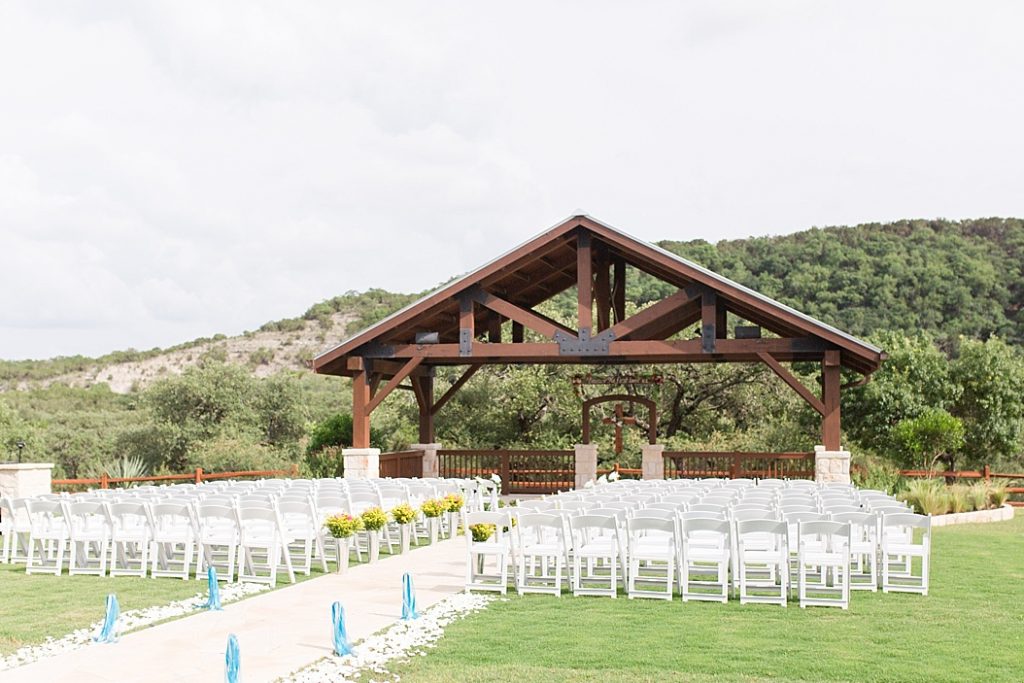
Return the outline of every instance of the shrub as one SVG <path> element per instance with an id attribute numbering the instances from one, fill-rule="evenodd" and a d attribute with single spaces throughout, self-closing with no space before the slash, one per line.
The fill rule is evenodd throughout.
<path id="1" fill-rule="evenodd" d="M 254 367 L 261 365 L 269 365 L 274 359 L 275 354 L 273 349 L 265 347 L 260 347 L 249 354 L 249 365 Z"/>
<path id="2" fill-rule="evenodd" d="M 341 477 L 344 472 L 344 459 L 341 452 L 342 448 L 335 446 L 330 446 L 314 451 L 307 451 L 303 458 L 303 475 L 309 478 L 330 478 Z"/>
<path id="3" fill-rule="evenodd" d="M 368 531 L 378 531 L 386 525 L 388 520 L 385 512 L 379 507 L 371 507 L 362 513 L 361 517 L 364 528 Z"/>
<path id="4" fill-rule="evenodd" d="M 968 487 L 967 494 L 970 508 L 974 510 L 984 510 L 989 508 L 989 490 L 987 485 L 984 481 L 979 481 Z"/>
<path id="5" fill-rule="evenodd" d="M 445 506 L 445 511 L 454 513 L 460 511 L 464 504 L 464 498 L 459 494 L 447 494 L 442 501 Z"/>
<path id="6" fill-rule="evenodd" d="M 934 479 L 913 480 L 908 486 L 906 491 L 898 497 L 909 504 L 920 514 L 942 515 L 949 510 L 949 495 L 946 485 L 942 480 Z"/>
<path id="7" fill-rule="evenodd" d="M 393 507 L 390 513 L 395 522 L 401 525 L 412 523 L 416 517 L 416 510 L 412 506 L 407 503 L 403 503 Z"/>
<path id="8" fill-rule="evenodd" d="M 969 511 L 972 509 L 969 497 L 969 486 L 962 484 L 958 484 L 949 487 L 948 492 L 948 497 L 950 512 L 957 513 Z"/>
<path id="9" fill-rule="evenodd" d="M 439 499 L 427 499 L 421 506 L 421 511 L 427 518 L 436 518 L 441 516 L 446 510 L 445 502 Z"/>
<path id="10" fill-rule="evenodd" d="M 492 524 L 474 524 L 469 527 L 474 542 L 485 542 L 493 535 L 496 530 L 496 526 Z"/>
<path id="11" fill-rule="evenodd" d="M 334 538 L 347 538 L 360 531 L 364 528 L 363 520 L 359 517 L 355 517 L 343 513 L 329 517 L 325 521 L 325 526 Z"/>
<path id="12" fill-rule="evenodd" d="M 1009 493 L 1007 489 L 1007 485 L 1003 482 L 997 483 L 990 483 L 988 488 L 989 490 L 989 501 L 993 508 L 998 508 L 1005 504 L 1009 497 Z"/>
<path id="13" fill-rule="evenodd" d="M 851 473 L 854 484 L 860 488 L 872 489 L 894 494 L 901 489 L 904 481 L 899 469 L 890 462 L 874 456 L 865 455 L 857 458 Z"/>

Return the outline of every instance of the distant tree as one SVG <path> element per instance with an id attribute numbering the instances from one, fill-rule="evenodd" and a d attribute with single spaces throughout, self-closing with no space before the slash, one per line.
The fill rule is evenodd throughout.
<path id="1" fill-rule="evenodd" d="M 950 470 L 955 469 L 955 454 L 964 447 L 965 433 L 963 422 L 943 409 L 928 408 L 917 417 L 903 420 L 893 429 L 893 440 L 896 446 L 896 453 L 901 456 L 905 465 L 935 472 L 938 461 L 943 461 Z"/>

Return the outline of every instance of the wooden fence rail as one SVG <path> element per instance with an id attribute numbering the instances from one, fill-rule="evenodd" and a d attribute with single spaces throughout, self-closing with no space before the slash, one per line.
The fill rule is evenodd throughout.
<path id="1" fill-rule="evenodd" d="M 438 451 L 439 470 L 442 477 L 486 477 L 497 473 L 503 481 L 502 491 L 507 494 L 550 493 L 573 488 L 575 483 L 575 451 L 545 450 L 465 450 L 443 449 Z"/>
<path id="2" fill-rule="evenodd" d="M 266 478 L 271 477 L 299 477 L 299 464 L 293 464 L 288 470 L 238 471 L 214 473 L 204 472 L 203 468 L 197 468 L 192 472 L 180 474 L 156 475 L 126 478 L 112 477 L 105 473 L 97 478 L 55 479 L 51 482 L 53 486 L 92 486 L 99 485 L 103 490 L 117 484 L 191 481 L 197 484 L 204 481 L 250 477 Z"/>
<path id="3" fill-rule="evenodd" d="M 397 452 L 383 453 L 379 455 L 379 476 L 389 478 L 417 478 L 423 476 L 423 450 L 410 450 Z"/>
<path id="4" fill-rule="evenodd" d="M 815 453 L 764 453 L 742 452 L 663 452 L 665 478 L 696 478 L 719 477 L 735 479 L 748 478 L 813 479 L 815 475 L 814 469 Z"/>
<path id="5" fill-rule="evenodd" d="M 909 478 L 942 478 L 951 483 L 958 479 L 969 479 L 989 481 L 994 479 L 1015 480 L 1024 482 L 1024 473 L 1004 473 L 992 472 L 989 465 L 985 465 L 982 470 L 943 471 L 939 472 L 926 470 L 901 470 L 900 475 Z M 1024 495 L 1024 486 L 1008 486 L 1006 490 L 1010 495 Z M 1024 508 L 1024 501 L 1009 501 L 1011 505 Z"/>

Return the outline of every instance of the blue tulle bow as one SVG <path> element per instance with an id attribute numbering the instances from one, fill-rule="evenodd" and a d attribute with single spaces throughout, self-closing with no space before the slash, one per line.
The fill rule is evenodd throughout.
<path id="1" fill-rule="evenodd" d="M 237 638 L 234 634 L 230 634 L 228 638 L 225 656 L 225 679 L 226 683 L 238 683 L 239 678 L 240 660 L 240 652 Z"/>
<path id="2" fill-rule="evenodd" d="M 419 615 L 416 609 L 416 599 L 412 579 L 410 573 L 405 573 L 402 580 L 403 584 L 402 620 L 413 620 L 418 619 Z"/>
<path id="3" fill-rule="evenodd" d="M 206 605 L 206 609 L 213 611 L 217 611 L 222 609 L 219 591 L 219 583 L 217 578 L 216 569 L 212 566 L 210 566 L 207 573 L 208 577 L 208 599 Z"/>
<path id="4" fill-rule="evenodd" d="M 352 653 L 352 647 L 348 640 L 347 632 L 345 622 L 344 609 L 340 602 L 333 602 L 331 609 L 332 630 L 334 649 L 337 655 L 342 656 L 348 655 Z"/>
<path id="5" fill-rule="evenodd" d="M 116 623 L 119 616 L 119 604 L 115 594 L 108 594 L 106 601 L 106 611 L 105 618 L 99 633 L 92 639 L 96 642 L 105 643 L 113 643 L 117 641 L 116 632 Z"/>

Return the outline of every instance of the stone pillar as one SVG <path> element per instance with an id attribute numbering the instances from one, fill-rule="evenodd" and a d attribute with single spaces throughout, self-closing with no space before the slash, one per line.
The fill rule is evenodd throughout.
<path id="1" fill-rule="evenodd" d="M 12 498 L 23 498 L 51 493 L 52 471 L 53 463 L 2 463 L 0 467 L 0 495 Z"/>
<path id="2" fill-rule="evenodd" d="M 575 452 L 575 489 L 582 490 L 585 486 L 587 482 L 595 482 L 597 477 L 597 453 L 598 449 L 596 444 L 575 444 L 574 448 Z"/>
<path id="3" fill-rule="evenodd" d="M 419 450 L 423 452 L 422 465 L 422 478 L 436 478 L 440 476 L 439 471 L 439 466 L 438 451 L 442 445 L 438 443 L 431 443 L 427 444 L 414 444 L 410 445 L 410 450 Z"/>
<path id="4" fill-rule="evenodd" d="M 379 460 L 380 450 L 375 448 L 350 448 L 341 450 L 344 460 L 344 478 L 349 479 L 379 478 Z"/>
<path id="5" fill-rule="evenodd" d="M 850 469 L 851 452 L 843 450 L 830 451 L 818 444 L 815 448 L 815 481 L 820 484 L 824 483 L 851 484 Z"/>
<path id="6" fill-rule="evenodd" d="M 645 444 L 642 448 L 642 479 L 647 480 L 660 480 L 664 479 L 664 462 L 663 458 L 664 444 Z"/>

